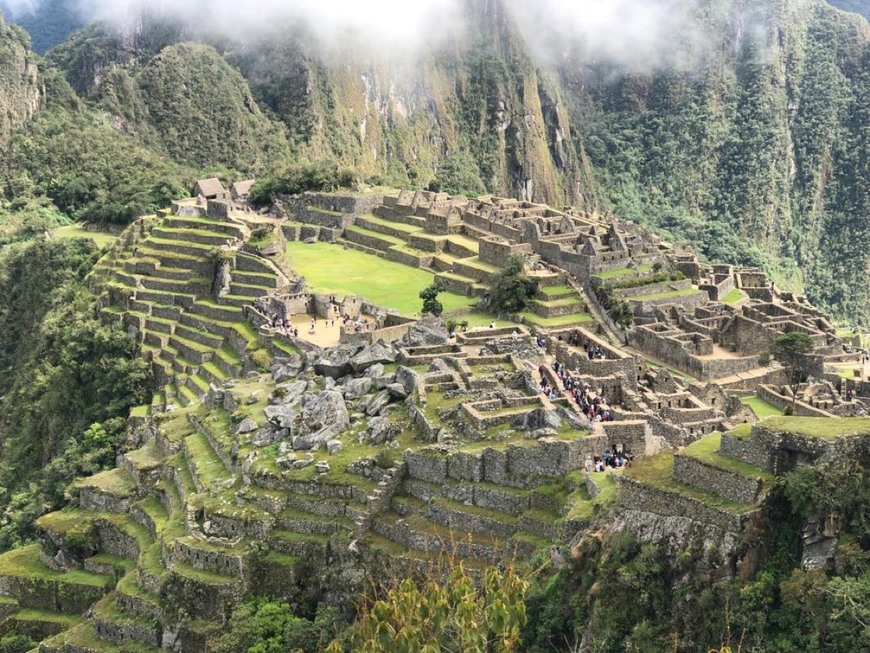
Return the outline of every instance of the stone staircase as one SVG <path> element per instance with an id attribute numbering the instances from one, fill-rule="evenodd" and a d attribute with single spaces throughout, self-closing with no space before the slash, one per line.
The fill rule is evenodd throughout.
<path id="1" fill-rule="evenodd" d="M 90 286 L 101 298 L 101 313 L 106 319 L 120 321 L 139 338 L 143 352 L 150 362 L 162 392 L 163 407 L 174 404 L 184 406 L 200 401 L 212 383 L 219 383 L 257 367 L 251 355 L 264 348 L 257 331 L 245 318 L 244 308 L 258 297 L 274 291 L 284 282 L 273 264 L 253 255 L 231 250 L 232 279 L 228 294 L 212 298 L 218 248 L 244 239 L 249 231 L 243 224 L 202 217 L 178 217 L 163 211 L 157 217 L 140 219 L 91 273 Z"/>

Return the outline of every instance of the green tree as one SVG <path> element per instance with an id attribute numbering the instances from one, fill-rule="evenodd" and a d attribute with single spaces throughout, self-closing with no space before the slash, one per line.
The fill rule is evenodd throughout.
<path id="1" fill-rule="evenodd" d="M 515 253 L 504 270 L 498 275 L 493 284 L 489 297 L 490 307 L 499 312 L 512 313 L 518 313 L 523 311 L 527 308 L 530 301 L 538 291 L 538 282 L 525 275 L 523 257 Z"/>
<path id="2" fill-rule="evenodd" d="M 383 598 L 373 603 L 357 625 L 352 627 L 351 650 L 357 653 L 380 653 L 387 650 L 396 653 L 510 653 L 519 650 L 521 629 L 526 622 L 525 598 L 530 584 L 510 565 L 503 571 L 491 566 L 484 573 L 480 588 L 461 565 L 452 570 L 442 583 L 432 578 L 420 584 L 409 578 L 404 579 Z M 327 653 L 340 653 L 344 648 L 335 640 L 327 649 Z"/>
<path id="3" fill-rule="evenodd" d="M 288 603 L 254 596 L 239 605 L 232 614 L 227 632 L 215 641 L 210 649 L 217 653 L 319 653 L 335 635 L 340 622 L 335 608 L 319 607 L 313 620 L 306 619 L 295 615 Z"/>
<path id="4" fill-rule="evenodd" d="M 443 311 L 443 306 L 437 298 L 439 294 L 443 292 L 444 288 L 437 281 L 420 292 L 419 296 L 423 301 L 422 314 L 430 314 L 439 317 Z"/>
<path id="5" fill-rule="evenodd" d="M 792 413 L 796 402 L 798 387 L 801 381 L 801 370 L 806 361 L 806 355 L 810 353 L 814 347 L 813 341 L 808 334 L 801 332 L 791 332 L 782 335 L 777 338 L 771 348 L 771 353 L 775 359 L 783 365 L 786 370 L 789 386 L 792 391 L 792 402 L 791 407 Z"/>

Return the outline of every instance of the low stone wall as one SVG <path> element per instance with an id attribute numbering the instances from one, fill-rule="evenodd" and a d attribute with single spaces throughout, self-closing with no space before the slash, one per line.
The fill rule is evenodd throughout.
<path id="1" fill-rule="evenodd" d="M 689 485 L 736 502 L 753 503 L 757 500 L 762 487 L 762 482 L 760 478 L 748 478 L 705 463 L 697 459 L 677 454 L 674 458 L 673 476 L 676 481 Z"/>
<path id="2" fill-rule="evenodd" d="M 160 649 L 162 636 L 162 629 L 159 625 L 149 626 L 139 622 L 133 621 L 120 622 L 110 621 L 101 618 L 97 614 L 93 622 L 97 637 L 103 640 L 120 644 L 135 643 L 143 643 Z"/>
<path id="3" fill-rule="evenodd" d="M 649 512 L 657 515 L 687 518 L 697 522 L 711 525 L 724 531 L 737 534 L 741 533 L 747 517 L 714 508 L 701 501 L 689 498 L 683 495 L 639 483 L 625 476 L 616 475 L 618 489 L 617 496 L 618 507 L 625 510 L 636 510 Z"/>
<path id="4" fill-rule="evenodd" d="M 753 426 L 751 436 L 747 438 L 738 438 L 727 433 L 723 433 L 720 445 L 720 455 L 741 460 L 775 474 L 784 474 L 800 463 L 813 463 L 821 459 L 833 461 L 849 461 L 858 459 L 870 453 L 870 438 L 863 436 L 851 436 L 847 435 L 831 440 L 824 440 L 786 432 L 774 432 L 762 422 Z"/>
<path id="5" fill-rule="evenodd" d="M 768 385 L 759 385 L 756 392 L 759 397 L 781 410 L 785 410 L 788 407 L 792 407 L 792 400 L 789 398 L 775 391 L 774 388 Z M 803 401 L 796 401 L 793 407 L 795 416 L 835 418 L 837 416 L 825 410 L 811 406 Z"/>

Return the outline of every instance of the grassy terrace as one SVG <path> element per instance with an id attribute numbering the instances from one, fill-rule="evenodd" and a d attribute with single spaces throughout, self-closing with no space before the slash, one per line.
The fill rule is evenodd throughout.
<path id="1" fill-rule="evenodd" d="M 855 417 L 835 419 L 808 417 L 770 417 L 761 424 L 766 429 L 777 432 L 787 432 L 807 437 L 822 439 L 832 439 L 847 435 L 870 436 L 870 418 Z"/>
<path id="2" fill-rule="evenodd" d="M 576 290 L 572 287 L 568 285 L 561 285 L 557 286 L 548 286 L 540 287 L 539 291 L 548 297 L 572 293 L 576 294 Z"/>
<path id="3" fill-rule="evenodd" d="M 296 272 L 305 277 L 312 288 L 319 292 L 361 295 L 373 303 L 384 308 L 396 308 L 404 316 L 413 316 L 421 310 L 422 302 L 418 293 L 434 281 L 433 273 L 407 266 L 354 250 L 344 250 L 341 246 L 324 243 L 306 244 L 298 242 L 288 242 L 286 251 Z M 446 312 L 470 307 L 477 301 L 473 298 L 449 292 L 445 292 L 438 296 Z"/>
<path id="4" fill-rule="evenodd" d="M 724 303 L 733 305 L 747 297 L 745 293 L 738 289 L 732 289 L 721 301 Z"/>
<path id="5" fill-rule="evenodd" d="M 741 403 L 750 407 L 759 419 L 774 416 L 779 416 L 784 415 L 782 411 L 758 396 L 753 394 L 739 397 Z"/>
<path id="6" fill-rule="evenodd" d="M 0 556 L 0 575 L 50 580 L 57 580 L 67 583 L 100 587 L 109 586 L 114 580 L 110 577 L 78 569 L 63 573 L 47 567 L 39 558 L 39 544 L 34 544 L 14 550 Z"/>
<path id="7" fill-rule="evenodd" d="M 637 295 L 629 296 L 625 298 L 628 301 L 653 301 L 661 299 L 666 299 L 690 296 L 701 293 L 697 288 L 687 288 L 685 289 L 668 291 L 644 295 Z"/>
<path id="8" fill-rule="evenodd" d="M 738 514 L 754 509 L 754 504 L 731 501 L 721 497 L 675 481 L 673 477 L 673 464 L 674 456 L 672 452 L 666 452 L 657 455 L 644 458 L 626 469 L 625 476 L 660 490 L 671 492 L 699 501 L 713 508 L 719 509 Z"/>
<path id="9" fill-rule="evenodd" d="M 679 454 L 698 460 L 718 469 L 730 472 L 737 475 L 749 478 L 760 478 L 766 485 L 772 482 L 775 477 L 771 473 L 741 461 L 718 455 L 721 439 L 721 433 L 714 433 L 700 439 L 683 449 Z"/>
<path id="10" fill-rule="evenodd" d="M 616 498 L 617 489 L 614 475 L 619 473 L 623 470 L 595 474 L 591 477 L 600 491 L 594 498 L 590 496 L 584 483 L 569 498 L 572 504 L 568 513 L 568 519 L 577 520 L 589 520 L 595 515 L 596 509 L 613 504 Z"/>
<path id="11" fill-rule="evenodd" d="M 88 231 L 76 225 L 71 225 L 58 228 L 51 231 L 52 238 L 62 239 L 85 238 L 93 240 L 100 247 L 108 246 L 114 243 L 116 239 L 116 235 L 106 232 L 98 232 Z"/>
<path id="12" fill-rule="evenodd" d="M 527 312 L 521 314 L 524 321 L 536 326 L 551 328 L 591 322 L 595 320 L 590 313 L 574 313 L 562 316 L 547 318 L 538 315 L 534 313 Z"/>
<path id="13" fill-rule="evenodd" d="M 643 273 L 652 270 L 652 264 L 645 264 L 637 267 L 637 270 L 630 268 L 623 268 L 605 271 L 594 274 L 593 276 L 602 279 L 611 279 L 635 274 L 636 272 Z"/>

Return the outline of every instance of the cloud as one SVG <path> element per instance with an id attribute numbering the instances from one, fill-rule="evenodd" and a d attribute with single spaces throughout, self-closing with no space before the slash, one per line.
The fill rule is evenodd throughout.
<path id="1" fill-rule="evenodd" d="M 7 13 L 13 18 L 17 18 L 35 13 L 41 4 L 41 0 L 0 0 L 0 11 Z"/>
<path id="2" fill-rule="evenodd" d="M 302 22 L 326 44 L 336 45 L 349 40 L 368 43 L 375 48 L 410 50 L 440 34 L 449 33 L 450 26 L 458 24 L 460 17 L 456 0 L 250 0 L 243 2 L 230 0 L 70 0 L 77 3 L 82 14 L 86 19 L 98 18 L 122 25 L 131 25 L 144 12 L 180 21 L 193 32 L 218 32 L 225 35 L 247 38 L 260 33 L 273 33 L 291 29 Z"/>
<path id="3" fill-rule="evenodd" d="M 570 56 L 572 60 L 586 63 L 594 61 L 620 64 L 636 71 L 664 67 L 692 67 L 702 61 L 716 42 L 702 25 L 717 23 L 734 11 L 728 8 L 726 15 L 710 15 L 716 9 L 701 0 L 506 0 L 511 7 L 528 44 L 535 54 L 545 62 L 554 63 Z"/>

